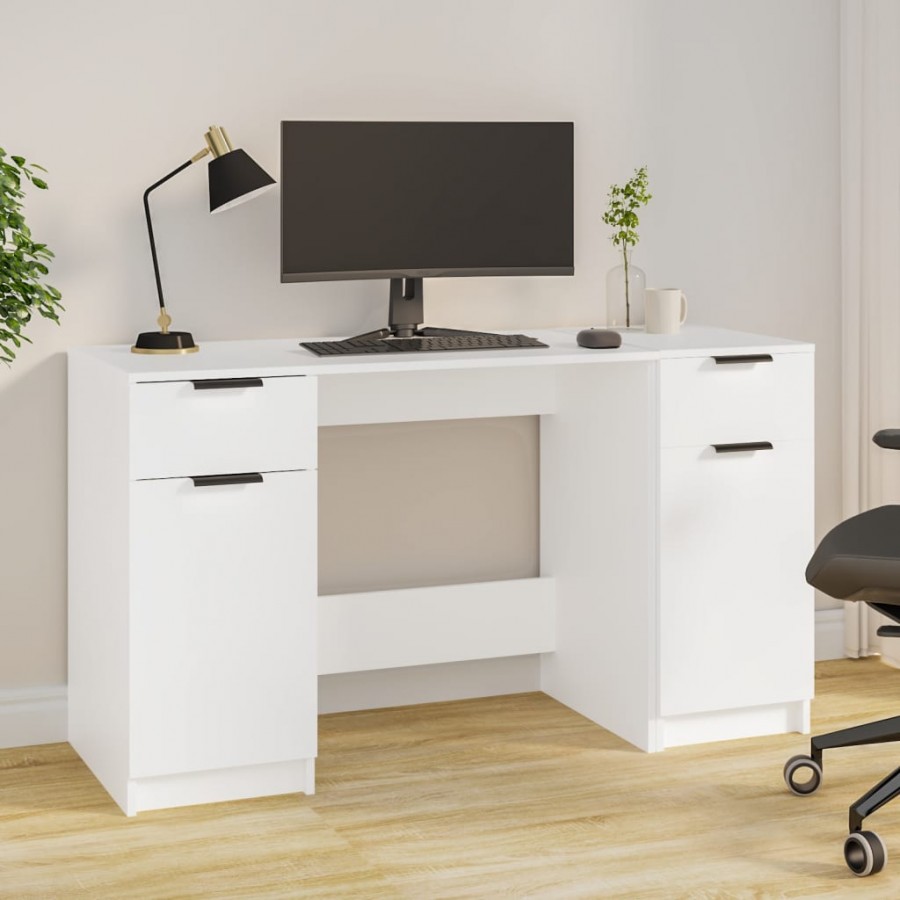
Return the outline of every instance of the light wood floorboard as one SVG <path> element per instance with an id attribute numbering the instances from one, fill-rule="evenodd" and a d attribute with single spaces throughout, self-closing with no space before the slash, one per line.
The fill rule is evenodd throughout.
<path id="1" fill-rule="evenodd" d="M 825 783 L 816 795 L 802 799 L 787 792 L 780 774 L 786 757 L 809 749 L 805 736 L 791 735 L 717 743 L 647 756 L 540 693 L 321 717 L 317 796 L 261 799 L 123 816 L 66 743 L 0 751 L 0 898 L 266 898 L 273 897 L 422 900 L 446 898 L 651 898 L 900 897 L 900 801 L 879 811 L 867 823 L 897 856 L 879 876 L 857 880 L 845 867 L 842 856 L 848 804 L 899 763 L 896 745 L 826 752 Z M 819 663 L 812 725 L 817 732 L 900 713 L 900 673 L 873 659 Z"/>

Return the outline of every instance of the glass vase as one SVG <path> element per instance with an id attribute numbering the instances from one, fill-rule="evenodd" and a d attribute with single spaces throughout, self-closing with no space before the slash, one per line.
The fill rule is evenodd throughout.
<path id="1" fill-rule="evenodd" d="M 646 278 L 645 272 L 631 262 L 631 247 L 623 255 L 623 262 L 609 270 L 606 281 L 607 315 L 607 326 L 617 328 L 630 328 L 643 327 L 645 322 L 645 300 Z"/>

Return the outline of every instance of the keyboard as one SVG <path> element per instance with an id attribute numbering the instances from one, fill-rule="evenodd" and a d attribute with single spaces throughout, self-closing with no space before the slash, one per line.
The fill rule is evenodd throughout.
<path id="1" fill-rule="evenodd" d="M 334 341 L 304 342 L 300 345 L 320 356 L 333 356 L 414 352 L 543 348 L 549 347 L 535 338 L 520 334 L 514 334 L 462 333 L 464 334 L 415 336 L 406 338 L 379 338 L 373 339 L 365 337 Z"/>

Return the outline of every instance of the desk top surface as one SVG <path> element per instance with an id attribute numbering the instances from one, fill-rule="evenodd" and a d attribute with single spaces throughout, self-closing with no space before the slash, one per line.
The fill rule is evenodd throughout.
<path id="1" fill-rule="evenodd" d="M 648 334 L 638 330 L 624 330 L 621 348 L 600 350 L 579 348 L 574 340 L 579 328 L 561 328 L 550 330 L 529 329 L 528 333 L 548 344 L 550 349 L 534 348 L 506 350 L 448 351 L 366 356 L 318 357 L 299 345 L 299 338 L 201 342 L 199 352 L 185 355 L 144 355 L 131 353 L 128 345 L 97 346 L 71 349 L 70 355 L 87 355 L 127 375 L 132 382 L 167 381 L 196 378 L 235 377 L 245 375 L 332 375 L 427 370 L 442 370 L 554 365 L 592 365 L 617 362 L 634 362 L 718 354 L 772 352 L 813 352 L 813 344 L 713 327 L 690 325 L 673 335 Z"/>

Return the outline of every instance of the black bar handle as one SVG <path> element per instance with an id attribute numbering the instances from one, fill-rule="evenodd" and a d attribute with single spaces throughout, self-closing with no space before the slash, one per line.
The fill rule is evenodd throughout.
<path id="1" fill-rule="evenodd" d="M 723 355 L 713 356 L 716 365 L 767 362 L 773 362 L 773 356 L 770 354 L 739 354 L 735 355 Z"/>
<path id="2" fill-rule="evenodd" d="M 202 487 L 226 485 L 234 485 L 258 483 L 262 483 L 264 480 L 261 473 L 235 473 L 231 474 L 196 476 L 190 476 L 195 487 Z"/>
<path id="3" fill-rule="evenodd" d="M 741 452 L 761 450 L 770 450 L 774 449 L 772 443 L 767 441 L 760 441 L 758 442 L 748 442 L 736 443 L 714 444 L 712 445 L 716 453 L 726 453 Z"/>
<path id="4" fill-rule="evenodd" d="M 193 388 L 197 390 L 232 389 L 259 387 L 265 386 L 262 378 L 250 377 L 248 378 L 230 378 L 198 380 L 192 380 Z"/>

